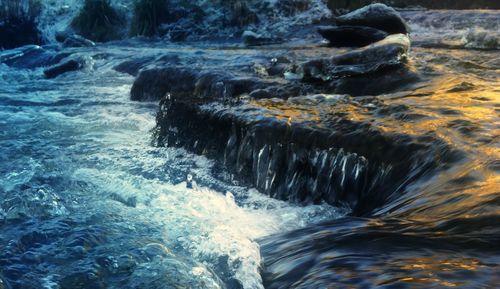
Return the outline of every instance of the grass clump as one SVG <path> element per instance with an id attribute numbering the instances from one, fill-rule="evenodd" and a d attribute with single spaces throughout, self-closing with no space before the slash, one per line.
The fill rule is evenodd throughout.
<path id="1" fill-rule="evenodd" d="M 42 6 L 40 0 L 0 0 L 0 49 L 8 49 L 17 47 L 28 44 L 41 44 L 42 42 L 40 32 L 37 27 L 37 17 L 40 15 Z"/>
<path id="2" fill-rule="evenodd" d="M 229 7 L 231 14 L 231 18 L 228 23 L 231 25 L 242 27 L 258 22 L 258 16 L 250 9 L 245 1 L 238 0 L 231 2 Z"/>
<path id="3" fill-rule="evenodd" d="M 149 37 L 154 36 L 159 34 L 159 29 L 161 24 L 169 22 L 170 18 L 169 13 L 169 6 L 167 0 L 137 0 L 135 4 L 134 11 L 134 15 L 132 21 L 130 33 L 132 36 L 136 36 L 140 35 Z"/>
<path id="4" fill-rule="evenodd" d="M 85 0 L 84 4 L 78 15 L 72 21 L 71 25 L 77 33 L 93 41 L 102 42 L 119 39 L 121 36 L 121 29 L 120 25 L 124 20 L 114 8 L 110 4 L 109 0 Z"/>
<path id="5" fill-rule="evenodd" d="M 34 22 L 39 15 L 41 11 L 41 2 L 38 0 L 0 0 L 0 22 L 7 23 L 12 22 L 16 22 L 20 20 L 27 22 Z"/>

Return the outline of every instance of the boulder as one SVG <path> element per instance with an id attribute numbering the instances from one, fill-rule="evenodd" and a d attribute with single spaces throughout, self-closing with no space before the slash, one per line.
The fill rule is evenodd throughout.
<path id="1" fill-rule="evenodd" d="M 388 67 L 401 67 L 406 61 L 406 56 L 410 47 L 410 41 L 407 35 L 397 34 L 389 36 L 383 40 L 368 46 L 335 56 L 329 59 L 317 59 L 309 61 L 301 65 L 299 69 L 299 74 L 302 75 L 302 80 L 308 82 L 327 82 L 339 78 L 374 73 Z"/>
<path id="2" fill-rule="evenodd" d="M 179 95 L 190 93 L 194 91 L 196 76 L 197 78 L 197 72 L 193 70 L 177 68 L 178 67 L 160 67 L 158 68 L 154 68 L 141 71 L 136 78 L 131 90 L 131 99 L 138 101 L 149 101 L 158 100 L 165 96 L 168 93 Z"/>
<path id="3" fill-rule="evenodd" d="M 48 78 L 54 78 L 62 74 L 72 71 L 76 71 L 81 69 L 85 66 L 85 62 L 83 59 L 79 58 L 77 59 L 73 59 L 67 60 L 63 62 L 53 66 L 45 70 L 44 71 L 44 75 Z"/>
<path id="4" fill-rule="evenodd" d="M 366 26 L 378 29 L 386 32 L 390 34 L 395 34 L 400 33 L 405 34 L 409 34 L 409 28 L 406 23 L 396 10 L 384 4 L 376 3 L 377 4 L 372 4 L 338 17 L 335 19 L 338 26 Z"/>
<path id="5" fill-rule="evenodd" d="M 378 41 L 382 40 L 388 36 L 388 33 L 381 30 L 365 26 L 330 26 L 326 27 L 322 27 L 318 28 L 318 32 L 321 36 L 329 41 L 330 46 L 337 47 L 360 47 L 368 45 Z"/>

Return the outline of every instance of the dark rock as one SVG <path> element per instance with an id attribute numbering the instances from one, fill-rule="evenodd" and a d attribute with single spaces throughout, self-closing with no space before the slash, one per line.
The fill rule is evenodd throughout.
<path id="1" fill-rule="evenodd" d="M 267 72 L 269 76 L 279 76 L 284 77 L 284 73 L 287 71 L 292 69 L 293 65 L 288 63 L 273 63 L 267 68 Z"/>
<path id="2" fill-rule="evenodd" d="M 343 93 L 348 93 L 354 95 L 358 95 L 364 92 L 377 93 L 381 91 L 389 92 L 381 89 L 395 90 L 401 86 L 393 87 L 390 85 L 401 82 L 408 82 L 418 78 L 415 73 L 410 73 L 410 68 L 406 66 L 406 59 L 410 44 L 409 38 L 403 34 L 390 35 L 385 39 L 369 46 L 339 55 L 329 59 L 317 59 L 302 64 L 298 71 L 301 76 L 303 81 L 314 83 L 329 83 L 331 88 L 328 92 Z M 376 88 L 374 91 L 369 88 Z"/>
<path id="3" fill-rule="evenodd" d="M 115 70 L 122 73 L 126 73 L 132 75 L 132 76 L 136 76 L 143 67 L 152 62 L 155 58 L 153 57 L 149 57 L 144 57 L 136 58 L 129 60 L 125 61 L 121 63 L 114 67 L 112 68 Z"/>
<path id="4" fill-rule="evenodd" d="M 54 78 L 62 74 L 72 71 L 76 71 L 82 69 L 85 65 L 84 60 L 82 59 L 71 59 L 59 64 L 55 65 L 45 70 L 44 71 L 44 75 L 48 78 Z"/>
<path id="5" fill-rule="evenodd" d="M 190 94 L 194 91 L 197 74 L 195 71 L 173 67 L 167 67 L 163 68 L 155 68 L 141 71 L 134 82 L 131 91 L 131 99 L 138 101 L 149 101 L 158 100 L 164 97 L 167 93 L 178 96 L 186 94 Z"/>
<path id="6" fill-rule="evenodd" d="M 273 85 L 263 88 L 256 89 L 249 93 L 250 98 L 260 99 L 273 98 L 287 99 L 292 97 L 296 97 L 310 93 L 320 92 L 318 89 L 316 92 L 315 88 L 307 84 L 296 82 L 293 83 Z"/>
<path id="7" fill-rule="evenodd" d="M 40 66 L 41 63 L 45 63 L 50 57 L 49 53 L 41 47 L 37 45 L 29 45 L 21 47 L 5 52 L 1 52 L 0 57 L 0 62 L 12 67 L 23 68 L 32 68 Z"/>
<path id="8" fill-rule="evenodd" d="M 362 26 L 338 26 L 336 27 L 322 27 L 318 28 L 318 32 L 322 35 L 322 37 L 328 40 L 330 45 L 334 47 L 360 47 L 368 45 L 378 41 L 382 40 L 389 35 L 385 32 L 374 28 Z"/>
<path id="9" fill-rule="evenodd" d="M 397 67 L 393 68 L 389 67 L 378 71 L 376 73 L 372 73 L 336 79 L 329 83 L 329 91 L 339 94 L 348 94 L 352 96 L 381 95 L 381 94 L 400 90 L 405 87 L 418 82 L 422 79 L 417 72 L 410 67 L 403 66 L 398 68 Z"/>
<path id="10" fill-rule="evenodd" d="M 63 43 L 63 47 L 94 47 L 95 45 L 95 43 L 94 42 L 83 37 L 75 34 L 74 34 L 70 36 L 69 36 L 65 39 Z"/>
<path id="11" fill-rule="evenodd" d="M 209 99 L 230 100 L 236 97 L 273 84 L 275 83 L 252 77 L 240 77 L 230 73 L 214 71 L 215 72 L 199 72 L 189 68 L 169 67 L 155 68 L 141 71 L 134 82 L 131 92 L 131 100 L 148 101 L 160 100 L 168 94 L 173 98 L 194 97 L 201 99 Z"/>
<path id="12" fill-rule="evenodd" d="M 429 145 L 409 135 L 385 133 L 367 122 L 351 120 L 350 114 L 363 108 L 347 98 L 328 98 L 320 96 L 315 98 L 301 97 L 287 100 L 267 99 L 224 105 L 220 103 L 196 98 L 163 99 L 157 119 L 156 137 L 159 145 L 181 147 L 223 162 L 224 167 L 235 173 L 239 180 L 254 186 L 262 192 L 276 198 L 301 203 L 319 203 L 325 200 L 328 204 L 349 206 L 357 214 L 366 214 L 384 202 L 389 195 L 400 193 L 406 183 L 423 173 L 428 166 L 434 166 L 445 158 L 439 157 L 449 153 L 449 148 L 437 138 Z"/>
<path id="13" fill-rule="evenodd" d="M 194 95 L 200 98 L 204 98 L 224 100 L 230 100 L 243 94 L 248 93 L 256 89 L 266 86 L 266 81 L 251 77 L 239 77 L 232 74 L 215 72 L 213 73 L 204 73 L 197 79 L 195 87 Z"/>
<path id="14" fill-rule="evenodd" d="M 336 18 L 336 22 L 338 26 L 366 26 L 378 29 L 386 32 L 390 34 L 395 34 L 400 33 L 405 34 L 409 33 L 409 28 L 403 19 L 396 10 L 384 4 L 376 3 L 377 4 L 372 4 Z"/>

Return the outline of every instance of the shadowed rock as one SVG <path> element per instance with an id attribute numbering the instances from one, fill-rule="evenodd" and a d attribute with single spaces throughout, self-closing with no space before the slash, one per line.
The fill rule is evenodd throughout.
<path id="1" fill-rule="evenodd" d="M 164 68 L 155 68 L 141 71 L 134 82 L 131 91 L 131 99 L 136 100 L 145 101 L 158 100 L 164 97 L 167 93 L 184 94 L 188 94 L 193 92 L 196 78 L 196 72 L 185 69 L 180 69 L 176 67 L 166 67 Z"/>
<path id="2" fill-rule="evenodd" d="M 135 76 L 139 73 L 140 69 L 141 69 L 153 61 L 156 58 L 147 56 L 145 57 L 136 58 L 129 60 L 125 61 L 113 67 L 113 69 L 119 72 L 124 73 L 131 74 L 129 75 Z"/>
<path id="3" fill-rule="evenodd" d="M 395 34 L 400 33 L 405 34 L 409 33 L 409 28 L 397 11 L 385 4 L 377 3 L 376 4 L 372 4 L 336 18 L 336 22 L 338 26 L 366 26 L 378 29 L 386 32 L 390 34 Z"/>
<path id="4" fill-rule="evenodd" d="M 358 215 L 368 214 L 393 194 L 402 193 L 406 185 L 429 169 L 436 167 L 436 160 L 449 159 L 450 149 L 437 138 L 428 138 L 421 142 L 417 137 L 404 134 L 388 133 L 370 124 L 369 115 L 365 121 L 347 112 L 375 115 L 375 112 L 366 112 L 363 105 L 350 97 L 320 93 L 342 92 L 353 95 L 375 94 L 388 90 L 394 90 L 417 79 L 416 74 L 406 66 L 405 60 L 410 44 L 407 36 L 399 34 L 389 36 L 375 44 L 326 59 L 319 59 L 306 62 L 296 72 L 303 77 L 298 81 L 283 77 L 297 66 L 284 55 L 270 59 L 271 67 L 255 70 L 255 66 L 228 66 L 226 57 L 222 57 L 212 66 L 204 65 L 204 70 L 199 70 L 195 59 L 189 59 L 189 65 L 183 65 L 184 61 L 177 61 L 175 65 L 161 64 L 154 68 L 142 68 L 131 90 L 131 99 L 144 101 L 161 99 L 155 138 L 158 145 L 181 147 L 213 159 L 233 173 L 237 179 L 275 198 L 301 203 L 327 203 L 351 208 Z M 206 57 L 200 57 L 200 61 L 206 62 Z M 227 67 L 224 72 L 219 67 Z"/>
<path id="5" fill-rule="evenodd" d="M 321 36 L 329 41 L 330 46 L 337 47 L 360 47 L 368 45 L 378 41 L 382 40 L 389 35 L 385 32 L 374 28 L 362 26 L 339 26 L 337 27 L 322 27 L 318 28 L 318 32 Z"/>
<path id="6" fill-rule="evenodd" d="M 44 70 L 44 75 L 48 78 L 54 78 L 60 75 L 68 72 L 75 71 L 82 69 L 85 65 L 84 60 L 82 59 L 70 59 L 61 63 Z"/>

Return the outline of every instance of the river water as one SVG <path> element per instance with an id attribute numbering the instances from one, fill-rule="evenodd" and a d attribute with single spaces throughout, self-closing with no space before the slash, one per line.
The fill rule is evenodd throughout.
<path id="1" fill-rule="evenodd" d="M 105 288 L 264 288 L 330 288 L 332 283 L 354 288 L 436 288 L 457 286 L 461 288 L 495 288 L 500 282 L 498 277 L 500 260 L 498 216 L 499 153 L 499 51 L 469 50 L 482 47 L 482 25 L 477 36 L 454 35 L 445 44 L 429 45 L 442 30 L 430 35 L 421 32 L 421 46 L 412 50 L 414 66 L 427 75 L 428 81 L 413 91 L 382 96 L 390 104 L 412 106 L 414 114 L 379 116 L 385 130 L 424 135 L 432 131 L 464 155 L 457 164 L 415 183 L 407 195 L 393 199 L 373 213 L 374 219 L 349 217 L 349 210 L 325 205 L 300 205 L 272 199 L 251 188 L 220 180 L 212 175 L 213 161 L 178 148 L 152 147 L 152 131 L 158 104 L 131 102 L 129 93 L 134 78 L 111 69 L 130 55 L 155 54 L 162 47 L 131 42 L 100 47 L 95 50 L 75 49 L 75 53 L 89 58 L 86 69 L 49 80 L 42 77 L 42 68 L 28 69 L 0 65 L 0 288 L 45 288 L 50 289 Z M 169 46 L 169 51 L 197 55 L 196 47 Z M 189 173 L 198 184 L 192 190 L 184 183 Z M 211 50 L 206 53 L 225 58 L 225 50 Z M 410 13 L 409 18 L 418 22 L 418 17 Z M 267 265 L 262 275 L 261 264 Z"/>
<path id="2" fill-rule="evenodd" d="M 96 288 L 169 288 L 188 284 L 193 288 L 220 288 L 226 284 L 241 283 L 247 288 L 262 287 L 258 270 L 261 260 L 256 238 L 281 231 L 294 229 L 316 222 L 337 217 L 344 213 L 327 205 L 303 207 L 268 198 L 251 189 L 219 182 L 211 177 L 211 161 L 179 149 L 151 147 L 151 130 L 155 124 L 156 104 L 144 104 L 130 101 L 129 91 L 134 77 L 112 71 L 113 61 L 96 59 L 92 69 L 47 80 L 42 78 L 42 71 L 1 67 L 0 106 L 1 145 L 0 214 L 2 233 L 0 237 L 0 261 L 3 277 L 13 283 L 15 288 L 80 288 L 76 284 L 82 280 Z M 199 188 L 187 189 L 184 181 L 188 173 L 194 175 Z M 218 187 L 219 191 L 206 188 L 202 184 Z"/>

